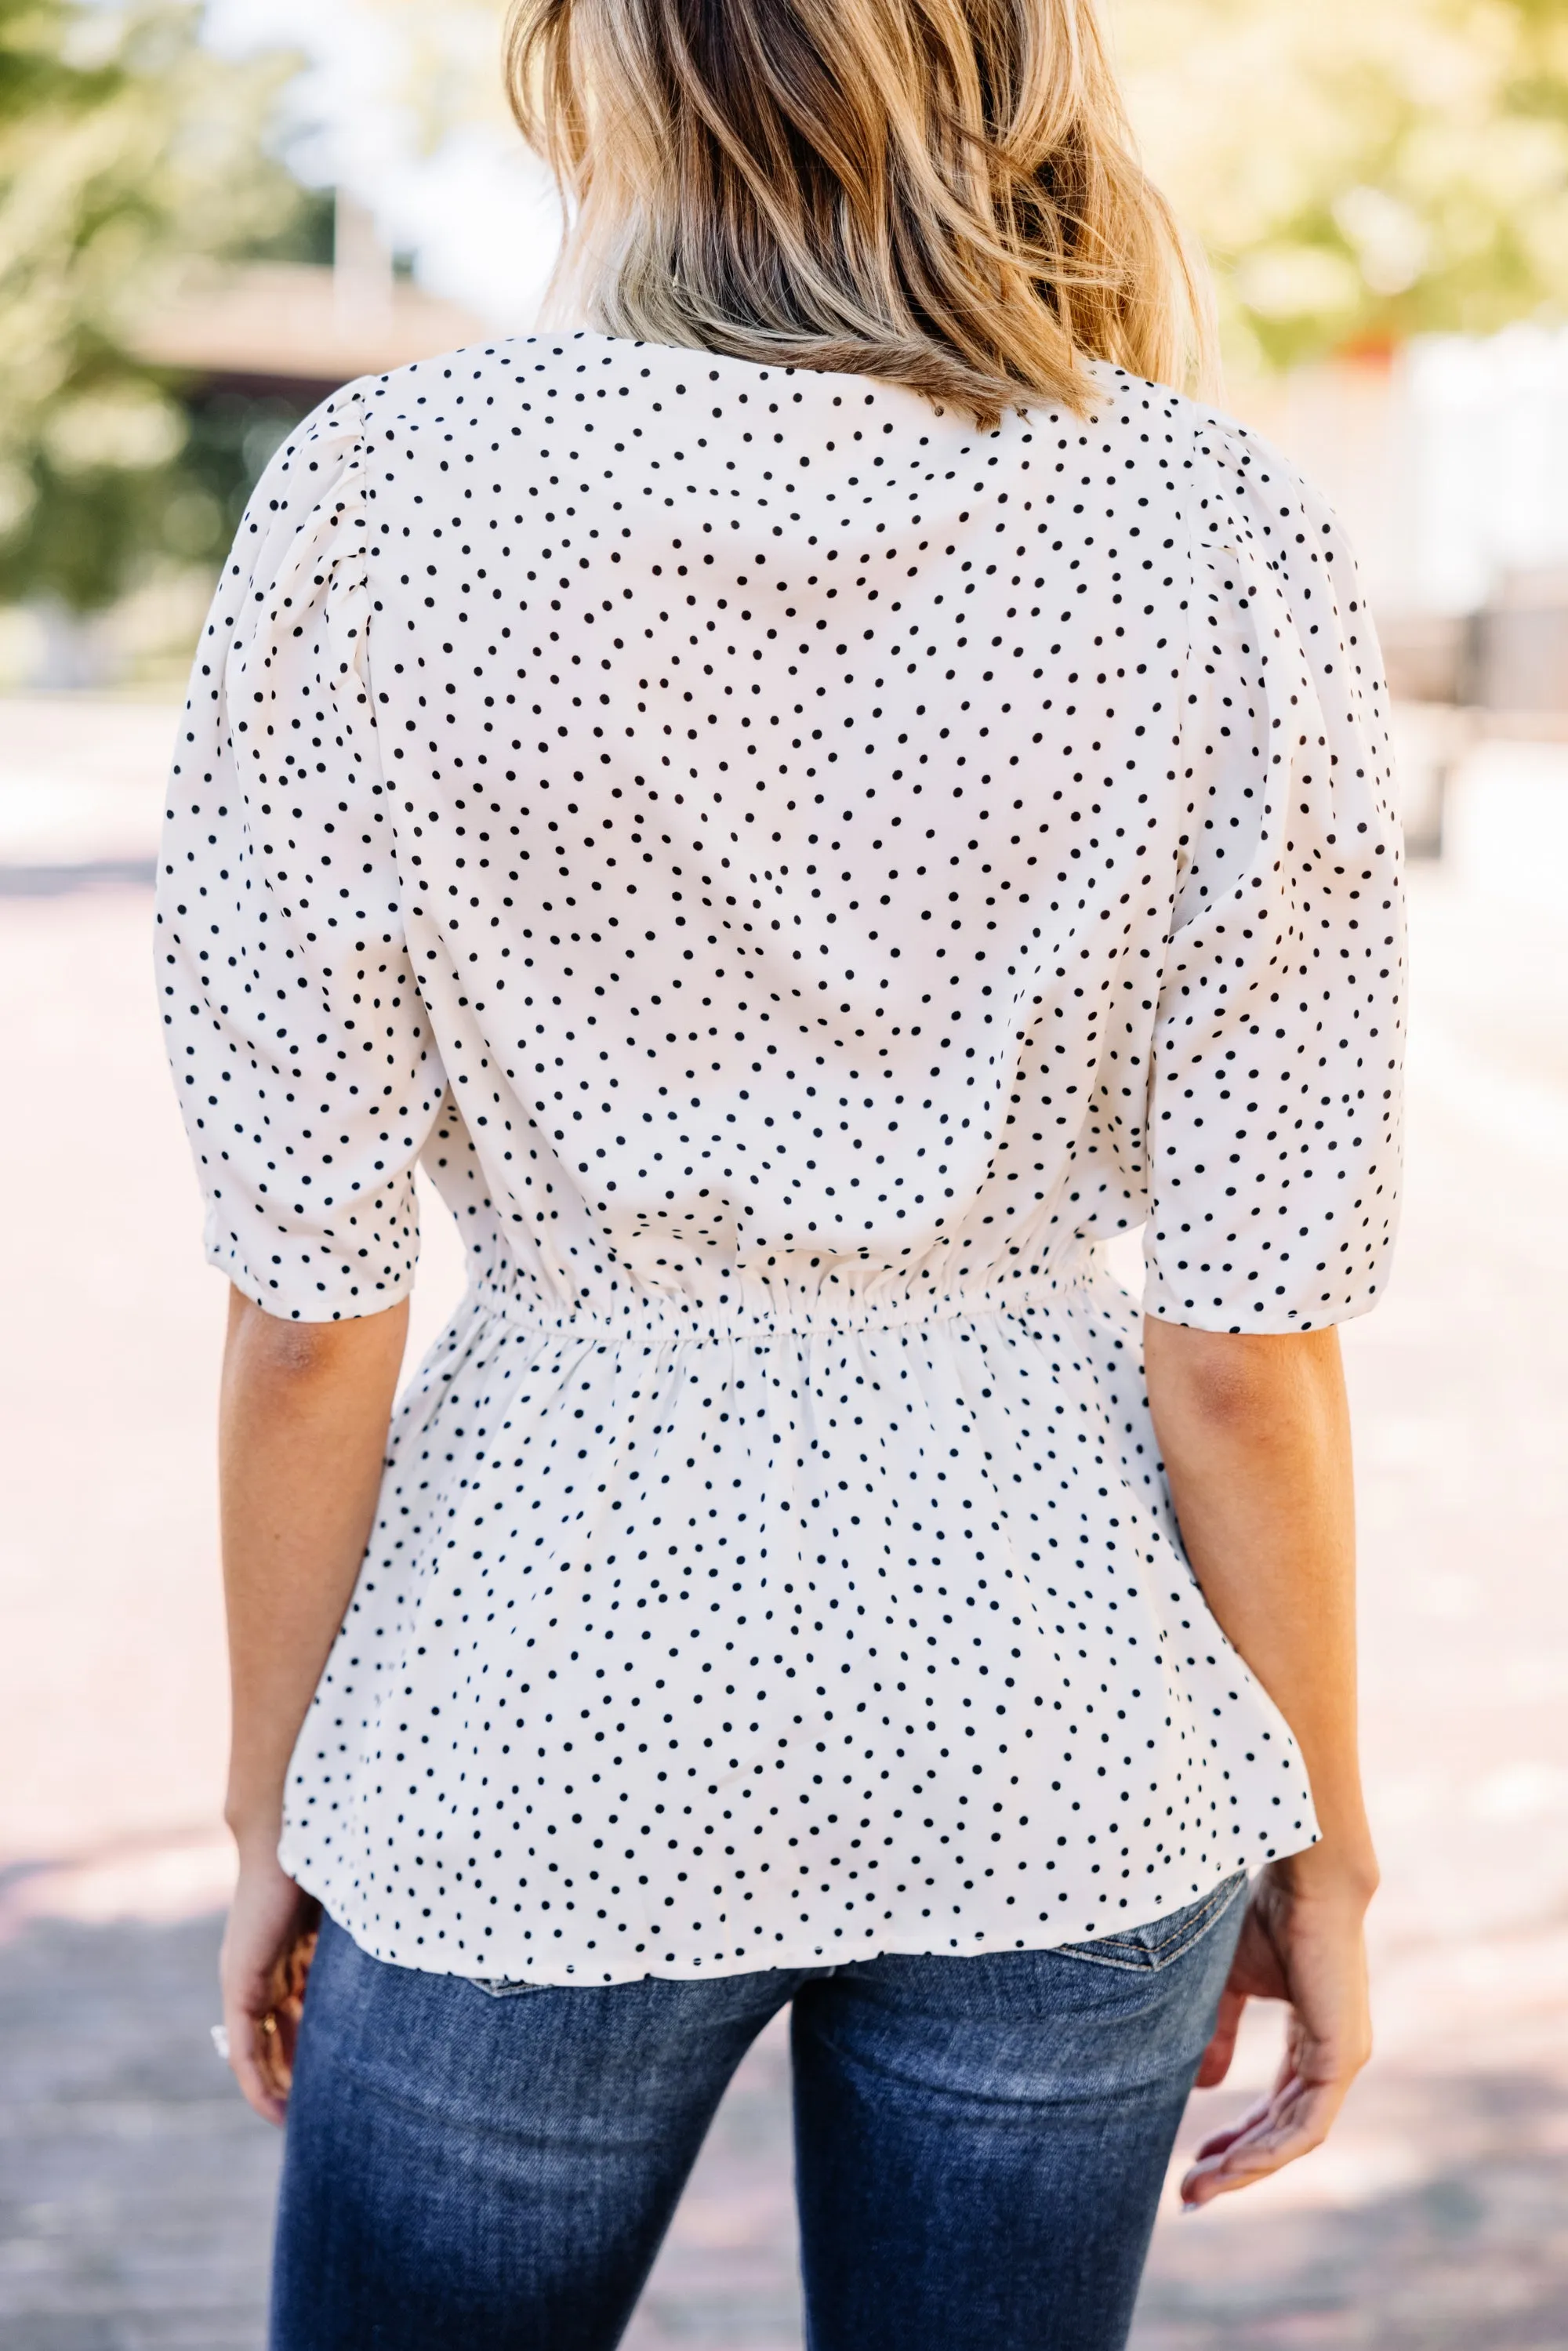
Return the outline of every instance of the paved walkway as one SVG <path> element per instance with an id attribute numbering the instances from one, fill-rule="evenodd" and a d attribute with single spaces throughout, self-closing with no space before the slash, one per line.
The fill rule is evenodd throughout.
<path id="1" fill-rule="evenodd" d="M 31 780 L 0 766 L 0 1082 L 11 1116 L 0 1184 L 4 1523 L 0 1541 L 0 2343 L 18 2351 L 258 2351 L 275 2138 L 240 2106 L 206 2043 L 225 1850 L 214 1825 L 224 1732 L 220 1626 L 212 1562 L 211 1396 L 222 1297 L 196 1255 L 194 1192 L 161 1067 L 147 949 L 146 843 L 165 721 L 99 713 L 86 750 L 73 714 L 29 710 Z M 1410 1195 L 1398 1275 L 1384 1309 L 1346 1333 L 1360 1427 L 1369 1775 L 1387 1876 L 1376 1919 L 1380 2051 L 1330 2148 L 1271 2186 L 1159 2231 L 1135 2335 L 1136 2350 L 1559 2351 L 1568 2337 L 1568 1328 L 1559 1306 L 1568 1269 L 1568 919 L 1427 872 L 1418 877 Z M 800 2344 L 788 2177 L 787 2074 L 777 2032 L 755 2050 L 721 2115 L 629 2337 L 631 2351 L 784 2351 Z M 455 1270 L 438 1230 L 417 1314 L 433 1329 Z M 1244 2047 L 1240 2088 L 1271 2069 L 1278 2026 L 1260 2018 Z M 64 767 L 77 780 L 63 796 L 35 789 Z M 1233 2093 L 1197 2102 L 1206 2128 Z"/>

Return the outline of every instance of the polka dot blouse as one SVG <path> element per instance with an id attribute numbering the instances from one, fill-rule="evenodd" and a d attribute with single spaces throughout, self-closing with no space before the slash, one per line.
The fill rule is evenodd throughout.
<path id="1" fill-rule="evenodd" d="M 284 1863 L 371 1953 L 490 1980 L 589 1982 L 1063 1944 L 1155 1917 L 1315 1834 L 1292 1738 L 1207 1611 L 1182 1554 L 1145 1400 L 1136 1310 L 1104 1264 L 1105 1240 L 1142 1227 L 1150 1313 L 1216 1332 L 1301 1332 L 1365 1311 L 1384 1280 L 1396 1213 L 1402 935 L 1379 660 L 1350 556 L 1329 511 L 1279 457 L 1230 423 L 1105 368 L 1093 421 L 1038 410 L 987 433 L 899 388 L 588 336 L 504 341 L 350 385 L 298 428 L 256 490 L 203 641 L 169 797 L 156 952 L 168 1048 L 207 1201 L 210 1259 L 271 1314 L 317 1322 L 385 1310 L 413 1280 L 421 1162 L 464 1234 L 471 1286 L 398 1412 L 373 1539 L 290 1767 Z"/>

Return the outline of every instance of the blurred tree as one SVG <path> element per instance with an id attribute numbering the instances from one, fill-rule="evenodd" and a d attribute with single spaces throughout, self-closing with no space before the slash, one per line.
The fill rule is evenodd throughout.
<path id="1" fill-rule="evenodd" d="M 1568 313 L 1568 0 L 1103 0 L 1127 79 L 1131 113 L 1150 167 L 1216 263 L 1228 355 L 1246 368 L 1287 366 L 1353 343 L 1387 344 L 1421 330 L 1486 332 L 1542 309 Z M 358 0 L 391 38 L 388 93 L 433 147 L 455 126 L 498 120 L 497 36 L 505 0 L 449 0 L 437 11 L 416 0 Z"/>
<path id="2" fill-rule="evenodd" d="M 1109 0 L 1135 127 L 1149 167 L 1218 265 L 1226 341 L 1241 364 L 1290 365 L 1348 345 L 1387 343 L 1422 330 L 1491 331 L 1523 315 L 1568 309 L 1568 6 L 1563 0 Z"/>
<path id="3" fill-rule="evenodd" d="M 137 323 L 197 259 L 276 245 L 309 216 L 308 201 L 265 145 L 274 102 L 293 61 L 224 62 L 200 47 L 197 7 L 142 0 L 118 8 L 68 0 L 0 0 L 0 599 L 48 601 L 80 612 L 105 606 L 161 559 L 215 559 L 234 519 L 235 489 L 248 465 L 244 429 L 195 431 L 176 381 L 134 356 Z"/>

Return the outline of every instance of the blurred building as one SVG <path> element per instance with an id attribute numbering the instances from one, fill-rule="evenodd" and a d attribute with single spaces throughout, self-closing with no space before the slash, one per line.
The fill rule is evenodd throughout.
<path id="1" fill-rule="evenodd" d="M 170 372 L 184 430 L 180 478 L 168 486 L 158 519 L 164 547 L 131 590 L 104 606 L 83 610 L 47 592 L 0 608 L 0 685 L 47 692 L 136 687 L 174 692 L 184 674 L 211 590 L 211 577 L 240 519 L 247 496 L 277 447 L 312 408 L 343 383 L 485 338 L 494 329 L 462 304 L 433 295 L 398 266 L 366 208 L 340 194 L 327 211 L 329 261 L 261 260 L 193 267 L 174 298 L 145 314 L 134 356 Z"/>
<path id="2" fill-rule="evenodd" d="M 1437 336 L 1296 372 L 1275 384 L 1244 388 L 1238 404 L 1325 488 L 1356 542 L 1398 698 L 1481 710 L 1506 728 L 1531 724 L 1550 735 L 1568 734 L 1568 331 L 1522 324 L 1485 340 Z"/>
<path id="3" fill-rule="evenodd" d="M 1399 349 L 1373 350 L 1235 391 L 1235 407 L 1321 485 L 1345 522 L 1361 560 L 1395 695 L 1396 769 L 1407 838 L 1414 854 L 1441 853 L 1453 813 L 1449 782 L 1463 765 L 1474 783 L 1478 746 L 1568 744 L 1568 330 L 1521 324 L 1490 338 L 1427 337 Z M 1556 888 L 1568 871 L 1568 768 L 1558 756 L 1531 782 L 1527 830 Z M 1525 810 L 1500 780 L 1464 821 L 1511 837 Z"/>
<path id="4" fill-rule="evenodd" d="M 369 213 L 345 196 L 338 197 L 332 264 L 267 263 L 246 266 L 189 284 L 172 305 L 151 318 L 141 341 L 141 357 L 183 371 L 196 399 L 225 394 L 283 404 L 303 413 L 340 385 L 361 374 L 380 372 L 480 338 L 486 330 L 472 312 L 425 291 L 398 270 Z"/>

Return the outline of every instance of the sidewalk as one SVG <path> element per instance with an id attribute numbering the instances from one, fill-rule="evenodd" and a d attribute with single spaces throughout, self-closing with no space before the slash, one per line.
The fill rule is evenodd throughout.
<path id="1" fill-rule="evenodd" d="M 213 1954 L 227 1856 L 215 1825 L 224 1731 L 220 1623 L 212 1559 L 211 1418 L 222 1288 L 200 1265 L 193 1187 L 157 1042 L 143 882 L 166 719 L 110 717 L 77 766 L 77 816 L 47 793 L 20 803 L 0 770 L 0 1078 L 15 1138 L 0 1166 L 5 1518 L 0 1549 L 0 2341 L 17 2351 L 258 2351 L 274 2137 L 241 2107 L 208 2046 Z M 1568 1247 L 1558 1202 L 1568 1176 L 1568 916 L 1500 900 L 1429 870 L 1416 875 L 1410 1187 L 1399 1269 L 1385 1307 L 1345 1334 L 1360 1433 L 1369 1780 L 1386 1872 L 1376 1919 L 1380 2051 L 1330 2147 L 1278 2181 L 1190 2221 L 1162 2220 L 1134 2339 L 1137 2351 L 1557 2351 L 1568 2338 L 1568 1330 L 1560 1311 Z M 628 2338 L 630 2351 L 784 2351 L 798 2345 L 783 2049 L 771 2032 L 737 2078 Z M 416 1316 L 431 1332 L 455 1280 L 455 1251 L 434 1229 Z M 1279 2024 L 1260 2021 L 1243 2050 L 1242 2090 L 1271 2070 Z M 36 751 L 35 782 L 61 757 L 58 734 Z M 1205 2129 L 1230 2090 L 1198 2102 Z"/>

